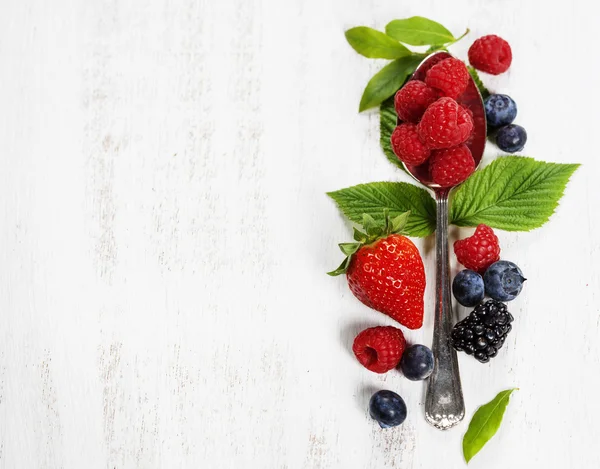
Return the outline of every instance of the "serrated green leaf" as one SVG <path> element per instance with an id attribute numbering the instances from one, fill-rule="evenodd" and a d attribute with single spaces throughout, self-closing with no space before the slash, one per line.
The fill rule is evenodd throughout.
<path id="1" fill-rule="evenodd" d="M 395 59 L 413 54 L 409 49 L 384 33 L 368 27 L 361 26 L 349 29 L 345 32 L 345 36 L 348 42 L 355 51 L 364 56 L 370 58 Z"/>
<path id="2" fill-rule="evenodd" d="M 412 184 L 401 182 L 374 182 L 376 183 L 362 184 L 333 192 L 327 193 L 337 204 L 346 217 L 357 223 L 361 223 L 364 212 L 370 215 L 377 221 L 383 221 L 383 209 L 388 209 L 391 217 L 396 217 L 405 212 L 411 212 L 404 231 L 408 236 L 423 237 L 435 232 L 436 214 L 435 202 L 427 191 Z"/>
<path id="3" fill-rule="evenodd" d="M 527 157 L 505 156 L 497 159 L 485 168 L 475 173 L 455 192 L 451 206 L 450 215 L 450 222 L 459 226 L 475 226 L 481 223 L 508 231 L 529 231 L 543 225 L 554 212 L 570 177 L 579 166 L 578 164 L 561 164 L 538 161 Z"/>
<path id="4" fill-rule="evenodd" d="M 371 78 L 366 87 L 361 98 L 359 109 L 360 112 L 380 104 L 386 99 L 394 94 L 402 85 L 409 74 L 411 74 L 422 59 L 422 55 L 418 54 L 413 54 L 392 61 Z"/>
<path id="5" fill-rule="evenodd" d="M 380 145 L 387 159 L 395 166 L 406 172 L 406 170 L 401 162 L 394 153 L 391 144 L 391 136 L 397 124 L 397 115 L 394 106 L 394 100 L 393 96 L 381 103 L 380 110 Z"/>
<path id="6" fill-rule="evenodd" d="M 438 45 L 450 43 L 456 40 L 450 31 L 441 24 L 429 19 L 419 16 L 415 16 L 407 19 L 394 20 L 387 24 L 385 30 L 387 35 L 404 43 L 417 46 L 426 45 Z"/>
<path id="7" fill-rule="evenodd" d="M 490 94 L 489 90 L 486 88 L 481 79 L 477 71 L 473 67 L 469 66 L 467 66 L 468 71 L 476 85 L 483 99 L 486 99 Z"/>
<path id="8" fill-rule="evenodd" d="M 463 454 L 467 463 L 471 460 L 496 433 L 500 426 L 511 394 L 516 388 L 500 392 L 493 400 L 477 409 L 463 438 Z"/>

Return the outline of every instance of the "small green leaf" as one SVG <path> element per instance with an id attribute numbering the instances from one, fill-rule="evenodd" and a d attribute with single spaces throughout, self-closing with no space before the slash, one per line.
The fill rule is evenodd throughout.
<path id="1" fill-rule="evenodd" d="M 338 268 L 333 271 L 327 272 L 327 275 L 334 276 L 338 276 L 346 273 L 348 268 L 350 264 L 351 259 L 350 255 L 344 259 L 344 260 L 340 265 Z"/>
<path id="2" fill-rule="evenodd" d="M 478 72 L 473 67 L 469 66 L 467 66 L 468 71 L 476 85 L 483 99 L 486 99 L 490 94 L 489 90 L 486 88 L 481 79 L 479 76 Z"/>
<path id="3" fill-rule="evenodd" d="M 368 236 L 364 233 L 355 228 L 353 230 L 353 239 L 358 242 L 361 243 L 367 242 Z"/>
<path id="4" fill-rule="evenodd" d="M 339 245 L 340 249 L 346 256 L 350 256 L 357 252 L 361 245 L 360 243 L 340 243 Z"/>
<path id="5" fill-rule="evenodd" d="M 478 171 L 456 190 L 451 206 L 450 215 L 450 222 L 459 226 L 475 226 L 481 223 L 508 231 L 529 231 L 543 225 L 554 212 L 572 174 L 580 166 L 576 164 L 561 164 L 538 161 L 528 157 L 506 156 L 497 159 L 482 170 Z"/>
<path id="6" fill-rule="evenodd" d="M 394 106 L 394 98 L 391 97 L 383 102 L 380 107 L 380 145 L 388 160 L 395 166 L 406 172 L 406 170 L 401 162 L 394 153 L 391 144 L 391 136 L 397 124 L 397 115 Z"/>
<path id="7" fill-rule="evenodd" d="M 397 59 L 411 54 L 412 52 L 406 47 L 384 33 L 368 27 L 361 26 L 349 29 L 345 33 L 346 39 L 355 51 L 364 56 L 370 58 Z"/>
<path id="8" fill-rule="evenodd" d="M 405 227 L 408 221 L 411 212 L 407 211 L 391 220 L 391 232 L 394 233 L 400 233 Z"/>
<path id="9" fill-rule="evenodd" d="M 378 228 L 378 224 L 374 218 L 370 215 L 366 213 L 363 213 L 362 218 L 362 226 L 366 231 L 368 235 L 369 231 Z"/>
<path id="10" fill-rule="evenodd" d="M 387 98 L 393 95 L 402 85 L 409 74 L 411 74 L 422 59 L 422 55 L 418 54 L 414 54 L 394 60 L 387 65 L 376 74 L 372 78 L 368 83 L 361 98 L 359 109 L 360 112 L 380 104 Z"/>
<path id="11" fill-rule="evenodd" d="M 423 17 L 415 16 L 410 18 L 390 21 L 385 29 L 387 35 L 404 43 L 417 46 L 426 45 L 437 45 L 450 43 L 456 40 L 450 31 L 439 23 Z"/>
<path id="12" fill-rule="evenodd" d="M 374 182 L 376 183 L 363 184 L 327 193 L 337 204 L 346 217 L 357 223 L 361 223 L 365 212 L 370 215 L 377 221 L 383 221 L 383 209 L 388 209 L 391 217 L 395 217 L 407 211 L 411 212 L 404 231 L 408 236 L 423 237 L 435 232 L 436 214 L 435 202 L 426 190 L 409 183 L 399 182 Z"/>
<path id="13" fill-rule="evenodd" d="M 511 394 L 516 388 L 500 392 L 493 400 L 477 409 L 463 438 L 463 453 L 467 464 L 496 433 L 500 426 Z"/>

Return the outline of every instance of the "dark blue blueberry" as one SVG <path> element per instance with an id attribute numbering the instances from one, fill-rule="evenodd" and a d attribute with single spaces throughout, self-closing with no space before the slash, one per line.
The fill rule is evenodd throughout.
<path id="1" fill-rule="evenodd" d="M 505 152 L 512 153 L 522 150 L 526 144 L 527 138 L 527 134 L 524 128 L 518 125 L 510 124 L 499 129 L 496 135 L 496 142 L 498 147 Z"/>
<path id="2" fill-rule="evenodd" d="M 452 286 L 453 293 L 457 301 L 462 305 L 468 307 L 472 307 L 477 305 L 483 300 L 485 292 L 483 279 L 480 274 L 471 270 L 463 270 L 455 276 Z"/>
<path id="3" fill-rule="evenodd" d="M 387 428 L 397 426 L 403 423 L 407 415 L 407 411 L 406 404 L 400 396 L 394 392 L 387 390 L 382 390 L 377 392 L 371 397 L 369 405 L 369 412 L 372 418 L 377 421 L 382 428 Z"/>
<path id="4" fill-rule="evenodd" d="M 522 272 L 517 265 L 511 262 L 501 260 L 491 265 L 484 274 L 484 281 L 486 294 L 492 299 L 500 301 L 510 301 L 514 299 L 518 296 L 522 289 L 525 279 Z"/>
<path id="5" fill-rule="evenodd" d="M 431 349 L 423 345 L 416 344 L 407 348 L 403 354 L 400 363 L 400 367 L 405 377 L 413 381 L 423 380 L 430 376 L 433 370 L 434 364 L 434 358 Z"/>
<path id="6" fill-rule="evenodd" d="M 487 123 L 489 127 L 500 127 L 512 123 L 517 115 L 517 108 L 516 104 L 512 98 L 503 94 L 493 94 L 484 100 Z"/>

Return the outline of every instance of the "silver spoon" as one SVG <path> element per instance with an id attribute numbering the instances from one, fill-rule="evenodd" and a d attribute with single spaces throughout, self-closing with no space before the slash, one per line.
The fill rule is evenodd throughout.
<path id="1" fill-rule="evenodd" d="M 430 180 L 427 164 L 418 166 L 404 165 L 407 171 L 417 180 L 434 191 L 437 206 L 436 227 L 436 293 L 435 316 L 432 349 L 435 361 L 434 370 L 428 381 L 425 406 L 425 416 L 427 421 L 437 428 L 443 430 L 451 428 L 463 419 L 465 411 L 456 351 L 452 348 L 450 340 L 453 318 L 450 284 L 448 245 L 448 199 L 452 188 L 442 188 Z M 469 83 L 465 92 L 457 101 L 473 113 L 474 129 L 473 134 L 467 144 L 478 168 L 485 148 L 487 128 L 482 97 L 473 80 L 469 76 Z M 438 62 L 451 56 L 448 52 L 440 51 L 427 56 L 418 67 L 411 78 L 424 81 L 426 72 Z"/>

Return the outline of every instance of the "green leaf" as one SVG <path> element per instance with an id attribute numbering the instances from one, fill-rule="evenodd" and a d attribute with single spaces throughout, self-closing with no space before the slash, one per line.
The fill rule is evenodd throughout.
<path id="1" fill-rule="evenodd" d="M 411 212 L 409 211 L 399 215 L 392 220 L 391 221 L 391 232 L 394 233 L 399 233 L 403 231 L 406 226 Z"/>
<path id="2" fill-rule="evenodd" d="M 481 79 L 479 76 L 478 72 L 473 67 L 469 66 L 467 66 L 468 71 L 475 83 L 483 99 L 486 99 L 490 94 L 489 90 L 486 88 Z"/>
<path id="3" fill-rule="evenodd" d="M 391 144 L 391 136 L 397 124 L 397 115 L 394 106 L 394 98 L 391 97 L 383 102 L 380 107 L 380 145 L 388 160 L 395 166 L 406 172 L 406 170 L 401 162 L 394 153 Z"/>
<path id="4" fill-rule="evenodd" d="M 403 57 L 392 61 L 371 78 L 366 87 L 361 98 L 359 109 L 360 112 L 380 104 L 387 98 L 391 96 L 402 86 L 408 75 L 413 72 L 422 59 L 422 55 L 417 54 Z"/>
<path id="5" fill-rule="evenodd" d="M 529 231 L 543 225 L 554 212 L 570 177 L 579 166 L 578 164 L 561 164 L 538 161 L 527 157 L 505 156 L 497 159 L 485 168 L 476 172 L 455 192 L 450 211 L 450 222 L 459 226 L 475 226 L 481 223 L 508 231 Z"/>
<path id="6" fill-rule="evenodd" d="M 327 272 L 327 275 L 334 276 L 338 276 L 343 274 L 346 273 L 351 261 L 351 256 L 347 256 L 337 269 L 333 270 L 334 271 Z"/>
<path id="7" fill-rule="evenodd" d="M 385 30 L 387 35 L 404 43 L 417 46 L 426 45 L 437 45 L 450 43 L 456 40 L 450 31 L 439 23 L 423 17 L 417 16 L 405 19 L 394 20 L 387 24 Z"/>
<path id="8" fill-rule="evenodd" d="M 435 232 L 436 215 L 435 202 L 426 190 L 409 183 L 399 182 L 376 182 L 367 184 L 362 184 L 332 192 L 328 194 L 337 204 L 346 217 L 357 223 L 362 223 L 364 213 L 371 215 L 375 220 L 382 222 L 384 209 L 388 209 L 390 217 L 395 217 L 407 211 L 411 212 L 404 231 L 408 236 L 423 237 Z"/>
<path id="9" fill-rule="evenodd" d="M 377 221 L 370 215 L 365 212 L 362 217 L 362 226 L 365 231 L 369 237 L 376 237 L 380 236 L 383 232 L 381 224 Z"/>
<path id="10" fill-rule="evenodd" d="M 361 244 L 362 243 L 340 243 L 339 245 L 340 249 L 346 256 L 350 256 L 355 253 L 360 248 Z"/>
<path id="11" fill-rule="evenodd" d="M 387 35 L 374 29 L 367 27 L 361 26 L 349 29 L 345 33 L 346 39 L 355 51 L 364 56 L 370 58 L 396 59 L 413 54 L 410 50 L 400 43 Z"/>
<path id="12" fill-rule="evenodd" d="M 353 239 L 359 243 L 365 243 L 368 238 L 367 234 L 364 233 L 355 228 L 353 230 Z"/>
<path id="13" fill-rule="evenodd" d="M 475 413 L 463 438 L 463 453 L 467 464 L 496 433 L 500 426 L 511 394 L 516 388 L 500 392 L 493 400 L 486 404 L 479 407 Z"/>

